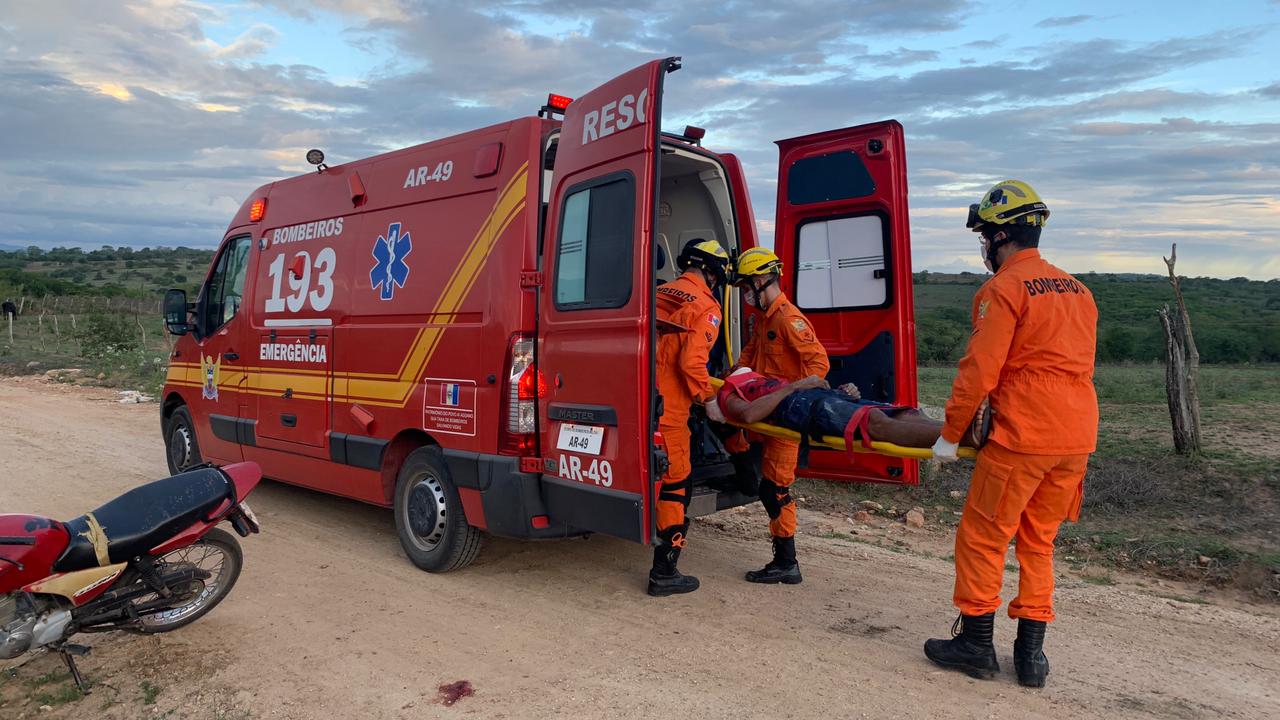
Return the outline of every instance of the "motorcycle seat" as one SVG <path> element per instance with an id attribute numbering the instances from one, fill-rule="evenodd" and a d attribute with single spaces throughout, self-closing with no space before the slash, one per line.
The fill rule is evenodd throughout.
<path id="1" fill-rule="evenodd" d="M 235 486 L 219 469 L 209 467 L 197 469 L 137 487 L 110 501 L 88 514 L 64 523 L 71 540 L 54 566 L 56 572 L 67 572 L 99 566 L 98 554 L 93 543 L 90 515 L 96 520 L 107 540 L 107 549 L 110 563 L 120 563 L 142 555 L 214 512 L 227 500 L 235 501 Z"/>

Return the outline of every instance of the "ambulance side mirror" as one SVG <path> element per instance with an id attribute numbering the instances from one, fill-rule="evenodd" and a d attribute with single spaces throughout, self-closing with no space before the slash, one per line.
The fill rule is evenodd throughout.
<path id="1" fill-rule="evenodd" d="M 163 309 L 165 327 L 170 334 L 177 335 L 185 335 L 192 329 L 188 318 L 191 307 L 187 300 L 186 292 L 181 289 L 170 289 L 165 293 Z"/>

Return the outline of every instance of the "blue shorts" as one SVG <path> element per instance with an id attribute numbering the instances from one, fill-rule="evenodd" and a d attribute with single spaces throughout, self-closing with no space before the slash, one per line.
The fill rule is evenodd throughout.
<path id="1" fill-rule="evenodd" d="M 813 437 L 829 436 L 843 437 L 847 426 L 857 410 L 862 407 L 894 408 L 891 404 L 856 399 L 832 389 L 816 388 L 793 393 L 783 400 L 769 417 L 770 423 Z"/>

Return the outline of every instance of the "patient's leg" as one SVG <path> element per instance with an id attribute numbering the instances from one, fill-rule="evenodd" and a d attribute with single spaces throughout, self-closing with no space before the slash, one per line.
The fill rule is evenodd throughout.
<path id="1" fill-rule="evenodd" d="M 871 410 L 868 419 L 868 432 L 871 440 L 887 442 L 905 447 L 931 448 L 940 436 L 943 423 L 929 418 L 917 409 L 910 408 L 896 412 L 891 416 L 880 410 Z M 966 431 L 959 444 L 964 447 L 973 447 L 972 433 Z"/>
<path id="2" fill-rule="evenodd" d="M 917 411 L 909 416 L 907 411 L 896 413 L 897 417 L 891 416 L 878 409 L 873 409 L 869 412 L 867 427 L 870 440 L 886 442 L 905 447 L 924 448 L 932 447 L 941 433 L 942 423 L 928 418 Z"/>

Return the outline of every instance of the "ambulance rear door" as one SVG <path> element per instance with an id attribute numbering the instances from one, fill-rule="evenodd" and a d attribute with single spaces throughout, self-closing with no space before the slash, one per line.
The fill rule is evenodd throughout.
<path id="1" fill-rule="evenodd" d="M 653 319 L 655 263 L 652 247 L 660 125 L 660 99 L 665 75 L 679 68 L 678 57 L 643 64 L 576 99 L 566 110 L 556 150 L 540 265 L 542 279 L 536 360 L 541 379 L 539 418 L 544 469 L 543 498 L 552 520 L 574 527 L 647 543 L 650 539 L 653 482 L 660 474 L 652 443 L 655 426 Z"/>
<path id="2" fill-rule="evenodd" d="M 784 264 L 783 288 L 809 320 L 832 360 L 828 379 L 832 387 L 853 381 L 866 399 L 910 406 L 917 405 L 914 323 L 904 132 L 900 123 L 892 120 L 779 141 L 780 157 L 774 248 Z M 852 464 L 844 453 L 814 450 L 802 475 L 808 477 L 917 484 L 918 462 L 873 454 L 859 454 Z"/>

